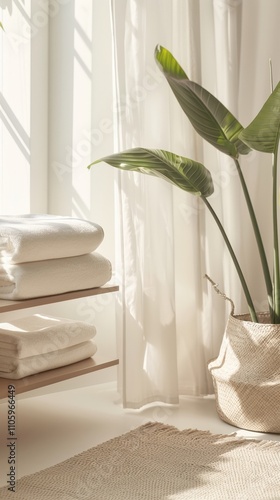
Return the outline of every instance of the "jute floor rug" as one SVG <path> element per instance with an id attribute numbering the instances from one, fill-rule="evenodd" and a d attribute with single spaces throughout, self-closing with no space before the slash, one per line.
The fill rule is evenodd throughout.
<path id="1" fill-rule="evenodd" d="M 207 500 L 247 499 L 260 500 L 271 499 L 280 500 L 280 442 L 238 439 L 234 436 L 216 435 L 204 431 L 192 430 L 180 431 L 173 427 L 158 423 L 149 423 L 126 434 L 90 449 L 57 465 L 17 480 L 15 493 L 9 492 L 6 487 L 0 489 L 0 499 L 27 500 L 168 500 L 200 499 Z"/>

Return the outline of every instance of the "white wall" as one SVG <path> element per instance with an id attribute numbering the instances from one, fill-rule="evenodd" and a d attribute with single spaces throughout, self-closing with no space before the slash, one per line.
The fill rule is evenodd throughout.
<path id="1" fill-rule="evenodd" d="M 47 80 L 48 58 L 47 48 L 48 32 L 48 17 L 36 18 L 39 0 L 27 0 L 23 5 L 18 2 L 5 2 L 6 8 L 1 12 L 5 31 L 0 33 L 0 48 L 2 61 L 0 82 L 1 152 L 0 211 L 7 214 L 38 212 L 45 211 L 47 207 L 47 101 L 48 89 Z M 36 28 L 36 22 L 40 22 L 40 26 Z"/>
<path id="2" fill-rule="evenodd" d="M 113 235 L 112 231 L 113 217 L 113 174 L 111 168 L 96 167 L 90 171 L 86 168 L 90 162 L 112 150 L 112 109 L 111 82 L 105 81 L 103 76 L 104 66 L 111 67 L 110 20 L 108 2 L 89 2 L 85 0 L 79 0 L 79 2 L 69 1 L 50 22 L 49 69 L 49 210 L 54 213 L 65 213 L 92 219 L 101 223 L 105 230 L 106 236 L 103 246 L 103 252 L 113 259 Z"/>

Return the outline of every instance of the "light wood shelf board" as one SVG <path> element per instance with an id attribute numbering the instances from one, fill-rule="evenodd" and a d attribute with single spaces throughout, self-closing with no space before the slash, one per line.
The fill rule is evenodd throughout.
<path id="1" fill-rule="evenodd" d="M 8 387 L 11 383 L 15 388 L 15 395 L 32 390 L 79 376 L 103 369 L 118 365 L 120 360 L 114 359 L 107 361 L 100 360 L 98 357 L 94 357 L 72 364 L 25 377 L 25 378 L 16 380 L 12 379 L 0 378 L 0 399 L 8 397 Z"/>
<path id="2" fill-rule="evenodd" d="M 35 298 L 15 301 L 5 300 L 0 300 L 0 313 L 9 312 L 26 308 L 36 307 L 44 305 L 49 304 L 71 300 L 108 293 L 114 292 L 119 290 L 119 287 L 116 285 L 108 285 L 106 286 L 93 288 L 89 289 L 77 290 L 55 295 L 46 296 Z"/>

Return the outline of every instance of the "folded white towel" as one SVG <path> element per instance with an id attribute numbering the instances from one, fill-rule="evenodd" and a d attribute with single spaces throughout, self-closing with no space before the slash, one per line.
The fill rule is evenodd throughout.
<path id="1" fill-rule="evenodd" d="M 48 215 L 34 215 L 13 216 L 0 216 L 0 262 L 7 263 L 18 263 L 77 256 L 92 252 L 97 249 L 104 237 L 104 231 L 99 225 L 92 222 L 72 217 Z"/>
<path id="2" fill-rule="evenodd" d="M 21 264 L 8 264 L 0 266 L 0 299 L 18 300 L 62 293 L 74 290 L 78 290 L 92 288 L 101 286 L 108 282 L 111 278 L 112 270 L 110 261 L 96 252 L 80 256 L 34 262 L 29 262 Z"/>
<path id="3" fill-rule="evenodd" d="M 0 352 L 1 356 L 6 356 L 10 358 L 16 358 L 20 359 L 50 352 L 75 345 L 92 339 L 96 334 L 96 327 L 85 322 L 45 315 L 35 314 L 35 315 L 23 317 L 6 322 L 0 323 Z"/>
<path id="4" fill-rule="evenodd" d="M 94 355 L 97 350 L 96 344 L 92 341 L 87 341 L 80 344 L 48 353 L 21 359 L 12 358 L 8 358 L 4 356 L 0 356 L 0 377 L 14 379 L 19 379 L 34 374 L 46 371 L 52 369 L 68 365 L 88 358 Z"/>

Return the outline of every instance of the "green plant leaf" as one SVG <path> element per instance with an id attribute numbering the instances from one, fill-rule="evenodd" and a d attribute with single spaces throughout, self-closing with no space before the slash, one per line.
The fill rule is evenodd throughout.
<path id="1" fill-rule="evenodd" d="M 93 165 L 103 161 L 114 167 L 124 170 L 130 171 L 134 171 L 163 178 L 182 189 L 196 195 L 205 197 L 209 196 L 214 192 L 214 188 L 210 172 L 200 163 L 164 150 L 154 149 L 135 148 L 96 160 L 87 167 L 89 168 Z"/>
<path id="2" fill-rule="evenodd" d="M 280 81 L 265 103 L 256 117 L 242 132 L 240 136 L 245 143 L 253 149 L 263 152 L 274 153 L 277 146 L 278 148 L 280 124 Z"/>
<path id="3" fill-rule="evenodd" d="M 187 75 L 181 66 L 171 53 L 170 51 L 163 47 L 158 44 L 155 49 L 155 59 L 158 65 L 161 70 L 166 76 L 168 75 L 176 77 L 178 79 L 185 79 L 189 80 Z"/>
<path id="4" fill-rule="evenodd" d="M 228 155 L 237 158 L 239 154 L 247 154 L 251 149 L 239 139 L 239 135 L 243 129 L 242 125 L 238 121 L 220 101 L 205 89 L 198 84 L 189 80 L 186 74 L 174 57 L 168 50 L 158 45 L 155 50 L 155 58 L 161 70 L 165 76 L 171 88 L 181 107 L 189 119 L 196 131 L 206 140 L 219 150 Z"/>

